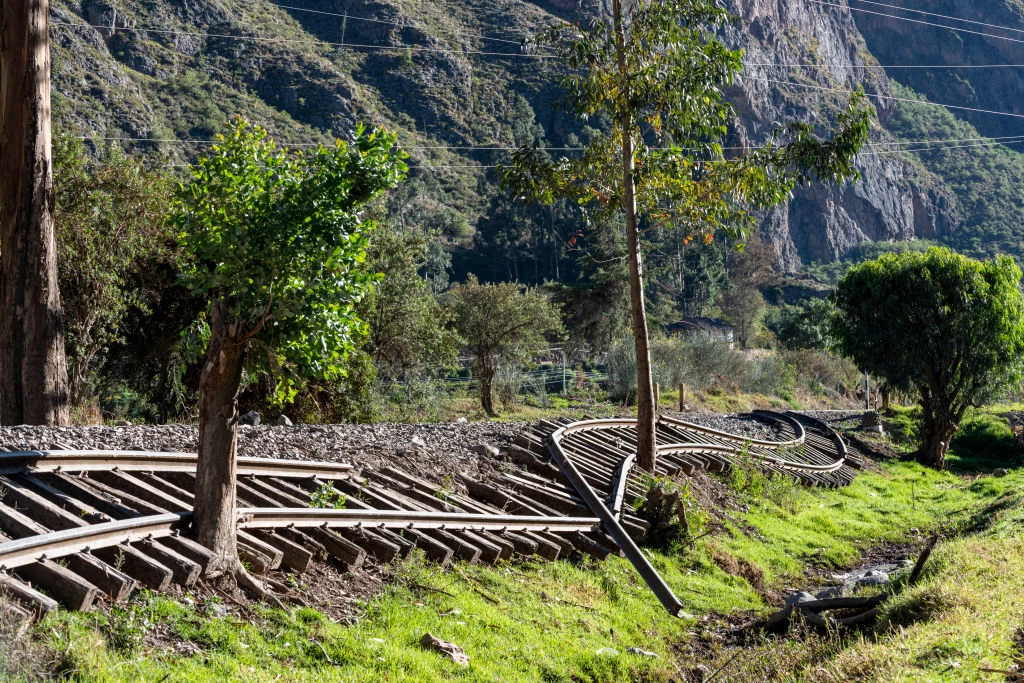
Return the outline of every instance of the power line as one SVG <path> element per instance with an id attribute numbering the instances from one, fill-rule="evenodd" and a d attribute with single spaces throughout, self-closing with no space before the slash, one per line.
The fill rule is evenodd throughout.
<path id="1" fill-rule="evenodd" d="M 997 24 L 988 23 L 954 16 L 939 14 L 922 10 L 869 0 L 854 0 L 860 3 L 884 7 L 901 11 L 913 13 L 965 23 L 1020 33 L 1024 33 L 1024 30 L 1004 26 Z"/>
<path id="2" fill-rule="evenodd" d="M 942 147 L 925 147 L 918 149 L 907 149 L 907 145 L 922 145 L 953 144 L 959 146 L 972 146 L 960 143 L 976 143 L 980 146 L 996 144 L 1013 144 L 1024 141 L 1024 134 L 1015 136 L 931 139 L 919 140 L 892 140 L 867 143 L 864 147 L 872 149 L 880 149 L 880 153 L 942 149 Z M 115 142 L 135 142 L 195 144 L 215 144 L 218 140 L 160 139 L 78 136 L 83 140 L 91 140 Z M 409 146 L 402 149 L 411 150 L 451 150 L 474 151 L 518 151 L 518 147 L 428 146 Z M 497 165 L 471 164 L 436 164 L 415 160 L 419 167 L 454 168 L 495 168 Z M 545 147 L 536 149 L 548 151 L 584 151 L 579 147 Z M 724 146 L 722 151 L 744 151 L 755 148 L 750 146 Z M 317 145 L 322 143 L 294 143 L 289 145 L 284 143 L 281 147 L 292 147 Z"/>
<path id="3" fill-rule="evenodd" d="M 970 144 L 933 147 L 924 147 L 912 149 L 896 149 L 884 151 L 879 151 L 866 153 L 860 156 L 888 156 L 906 152 L 917 152 L 915 153 L 942 151 L 958 149 L 964 149 L 990 146 L 994 143 L 986 142 L 979 142 Z M 1006 146 L 1024 143 L 1024 139 L 996 143 Z"/>
<path id="4" fill-rule="evenodd" d="M 1019 39 L 968 29 L 950 26 L 908 17 L 902 17 L 897 15 L 860 8 L 829 2 L 825 0 L 810 0 L 822 5 L 878 16 L 924 25 L 946 29 L 958 33 L 963 33 L 981 36 L 1016 43 L 1024 43 L 1024 39 Z M 1015 30 L 1006 28 L 1006 30 Z"/>
<path id="5" fill-rule="evenodd" d="M 1015 64 L 1006 63 L 1002 64 L 979 64 L 957 65 L 879 65 L 861 64 L 838 65 L 839 68 L 854 69 L 879 70 L 920 69 L 981 69 L 1024 68 L 1024 64 Z M 833 65 L 827 65 L 811 63 L 758 63 L 752 62 L 744 65 L 748 67 L 808 68 L 821 67 L 835 68 Z"/>
<path id="6" fill-rule="evenodd" d="M 283 9 L 303 12 L 334 17 L 355 21 L 359 21 L 397 26 L 406 26 L 405 22 L 401 22 L 370 18 L 358 17 L 350 15 L 278 4 L 272 3 L 268 3 L 274 6 Z M 522 46 L 522 39 L 516 40 L 506 39 L 448 29 L 439 29 L 440 32 L 498 42 L 518 45 Z"/>
<path id="7" fill-rule="evenodd" d="M 876 99 L 942 107 L 949 109 L 1024 119 L 1024 114 L 1020 114 L 955 105 L 891 96 L 875 94 L 866 94 L 867 97 Z M 756 77 L 750 77 L 749 80 L 753 80 L 783 85 L 795 86 L 824 91 L 850 94 L 854 94 L 854 91 L 847 89 L 822 86 L 775 79 Z"/>
<path id="8" fill-rule="evenodd" d="M 519 58 L 542 59 L 556 58 L 558 55 L 481 51 L 464 48 L 461 52 L 453 49 L 406 45 L 388 46 L 330 42 L 318 40 L 289 39 L 260 36 L 244 36 L 184 31 L 175 29 L 163 29 L 128 27 L 119 27 L 113 29 L 109 26 L 70 22 L 51 21 L 50 25 L 83 28 L 105 29 L 109 30 L 182 35 L 204 38 L 215 38 L 241 40 L 257 42 L 288 44 L 302 44 L 384 51 L 408 51 L 442 53 L 456 55 L 497 56 Z"/>

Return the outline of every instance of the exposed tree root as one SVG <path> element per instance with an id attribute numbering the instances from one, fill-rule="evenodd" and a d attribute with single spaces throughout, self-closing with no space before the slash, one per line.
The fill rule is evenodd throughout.
<path id="1" fill-rule="evenodd" d="M 271 580 L 266 582 L 286 595 L 279 595 L 270 589 L 260 580 L 251 575 L 238 560 L 219 566 L 211 565 L 207 570 L 207 579 L 213 587 L 230 596 L 233 591 L 238 588 L 246 589 L 257 601 L 265 602 L 287 611 L 287 607 L 282 599 L 292 602 L 297 599 L 302 606 L 306 603 L 296 596 L 289 596 L 287 587 Z"/>

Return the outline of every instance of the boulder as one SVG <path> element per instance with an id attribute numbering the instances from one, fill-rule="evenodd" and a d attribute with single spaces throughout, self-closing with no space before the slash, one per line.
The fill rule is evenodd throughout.
<path id="1" fill-rule="evenodd" d="M 856 584 L 858 587 L 871 586 L 879 586 L 888 584 L 890 581 L 889 575 L 885 572 L 876 570 L 871 570 L 866 573 L 857 579 Z"/>
<path id="2" fill-rule="evenodd" d="M 282 414 L 277 418 L 276 423 L 279 426 L 292 426 L 293 424 L 291 420 L 287 416 Z"/>
<path id="3" fill-rule="evenodd" d="M 784 609 L 788 609 L 803 603 L 813 601 L 817 599 L 815 596 L 805 591 L 799 591 L 792 594 L 786 598 Z"/>

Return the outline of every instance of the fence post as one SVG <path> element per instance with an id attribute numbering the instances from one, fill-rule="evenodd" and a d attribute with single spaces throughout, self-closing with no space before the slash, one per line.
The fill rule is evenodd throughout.
<path id="1" fill-rule="evenodd" d="M 654 403 L 656 410 L 660 403 L 660 390 L 659 383 L 655 382 L 653 385 L 654 395 Z"/>
<path id="2" fill-rule="evenodd" d="M 685 404 L 685 400 L 686 388 L 684 384 L 680 383 L 678 386 L 679 394 L 678 405 L 680 413 L 684 410 Z"/>

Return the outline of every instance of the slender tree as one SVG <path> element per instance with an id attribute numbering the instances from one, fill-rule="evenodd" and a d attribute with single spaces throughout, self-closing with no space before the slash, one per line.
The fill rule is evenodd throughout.
<path id="1" fill-rule="evenodd" d="M 533 356 L 548 349 L 548 339 L 561 334 L 562 330 L 558 307 L 550 302 L 544 294 L 536 289 L 523 288 L 516 283 L 480 283 L 472 273 L 465 282 L 452 286 L 445 295 L 446 302 L 453 315 L 453 324 L 466 346 L 474 355 L 474 367 L 480 383 L 481 406 L 489 416 L 495 415 L 493 384 L 499 359 L 508 362 L 529 362 Z"/>
<path id="2" fill-rule="evenodd" d="M 286 400 L 294 396 L 294 384 L 302 378 L 337 379 L 344 371 L 346 358 L 366 329 L 354 310 L 374 278 L 361 267 L 372 222 L 363 214 L 365 204 L 401 180 L 405 170 L 393 133 L 358 129 L 352 142 L 306 152 L 279 150 L 264 130 L 239 118 L 196 166 L 190 183 L 181 187 L 176 221 L 189 262 L 184 282 L 207 303 L 207 335 L 199 388 L 199 435 L 194 521 L 197 540 L 215 553 L 207 572 L 232 578 L 264 597 L 274 597 L 244 572 L 237 556 L 235 483 L 239 386 L 244 368 L 268 370 L 276 374 L 279 398 Z"/>
<path id="3" fill-rule="evenodd" d="M 64 325 L 59 292 L 54 223 L 54 196 L 51 166 L 49 0 L 0 0 L 0 227 L 0 423 L 60 425 L 69 421 L 67 365 L 64 348 Z"/>
<path id="4" fill-rule="evenodd" d="M 817 141 L 810 126 L 794 123 L 774 133 L 763 146 L 726 157 L 722 144 L 735 113 L 721 92 L 741 70 L 741 52 L 726 49 L 714 32 L 733 17 L 707 0 L 636 0 L 625 7 L 622 0 L 611 0 L 611 16 L 586 28 L 562 22 L 539 35 L 534 43 L 556 51 L 569 71 L 561 83 L 568 94 L 564 105 L 584 120 L 608 124 L 577 156 L 549 161 L 539 149 L 519 149 L 512 164 L 502 170 L 504 183 L 520 198 L 548 203 L 567 196 L 590 210 L 620 216 L 626 235 L 633 336 L 638 380 L 638 461 L 648 472 L 655 468 L 655 413 L 644 289 L 643 235 L 651 230 L 680 230 L 679 240 L 701 235 L 709 240 L 717 228 L 741 235 L 753 225 L 750 210 L 785 202 L 797 181 L 856 177 L 851 160 L 867 137 L 869 114 L 858 96 L 838 117 L 838 129 L 832 141 Z"/>

